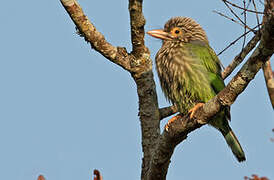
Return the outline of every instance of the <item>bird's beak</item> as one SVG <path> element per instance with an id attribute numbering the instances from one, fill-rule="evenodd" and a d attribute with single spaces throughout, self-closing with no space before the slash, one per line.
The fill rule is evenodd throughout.
<path id="1" fill-rule="evenodd" d="M 172 36 L 168 33 L 164 31 L 161 29 L 156 29 L 154 30 L 148 31 L 147 34 L 153 37 L 158 38 L 164 40 L 172 40 Z"/>

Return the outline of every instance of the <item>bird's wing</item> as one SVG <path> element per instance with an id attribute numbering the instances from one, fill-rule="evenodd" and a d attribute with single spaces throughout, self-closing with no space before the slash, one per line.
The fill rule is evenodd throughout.
<path id="1" fill-rule="evenodd" d="M 210 72 L 209 73 L 209 78 L 211 85 L 211 86 L 216 94 L 222 90 L 225 86 L 223 79 L 218 75 L 214 73 Z"/>
<path id="2" fill-rule="evenodd" d="M 194 42 L 190 43 L 189 47 L 192 53 L 195 57 L 194 58 L 198 59 L 205 67 L 208 74 L 209 80 L 212 88 L 216 94 L 222 90 L 225 86 L 224 82 L 221 76 L 221 63 L 213 49 L 206 43 L 198 42 Z"/>
<path id="3" fill-rule="evenodd" d="M 205 43 L 199 43 L 195 42 L 190 45 L 190 48 L 192 52 L 193 55 L 194 53 L 196 57 L 195 58 L 199 59 L 201 62 L 206 68 L 208 75 L 210 84 L 214 92 L 217 94 L 222 90 L 225 86 L 224 82 L 221 76 L 221 65 L 220 61 L 217 56 L 213 49 L 207 44 Z M 231 119 L 230 114 L 230 108 L 228 105 L 225 109 L 226 119 L 229 120 Z"/>

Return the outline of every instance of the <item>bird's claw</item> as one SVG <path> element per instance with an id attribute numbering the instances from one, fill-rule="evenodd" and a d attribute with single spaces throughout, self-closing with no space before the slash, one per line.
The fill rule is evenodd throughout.
<path id="1" fill-rule="evenodd" d="M 191 113 L 190 114 L 190 118 L 193 118 L 194 115 L 196 110 L 197 110 L 205 104 L 203 103 L 199 103 L 197 104 L 187 112 Z"/>
<path id="2" fill-rule="evenodd" d="M 171 123 L 177 119 L 183 116 L 180 115 L 182 114 L 177 114 L 179 115 L 176 115 L 170 119 L 166 125 L 165 126 L 165 130 L 168 131 L 168 129 Z"/>

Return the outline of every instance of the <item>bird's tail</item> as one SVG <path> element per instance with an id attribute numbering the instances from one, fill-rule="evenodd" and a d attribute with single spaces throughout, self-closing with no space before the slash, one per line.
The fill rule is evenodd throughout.
<path id="1" fill-rule="evenodd" d="M 229 130 L 230 131 L 221 131 L 227 143 L 231 149 L 234 155 L 240 163 L 241 162 L 246 160 L 244 152 L 237 138 L 231 129 L 230 127 Z"/>

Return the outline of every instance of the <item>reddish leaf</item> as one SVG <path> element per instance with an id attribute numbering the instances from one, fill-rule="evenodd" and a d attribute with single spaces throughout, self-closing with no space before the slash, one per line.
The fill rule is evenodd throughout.
<path id="1" fill-rule="evenodd" d="M 259 175 L 252 175 L 252 178 L 250 178 L 246 176 L 245 175 L 244 180 L 270 180 L 266 177 L 261 177 L 261 178 L 257 176 Z"/>
<path id="2" fill-rule="evenodd" d="M 43 175 L 39 175 L 37 180 L 45 180 L 45 179 Z"/>

